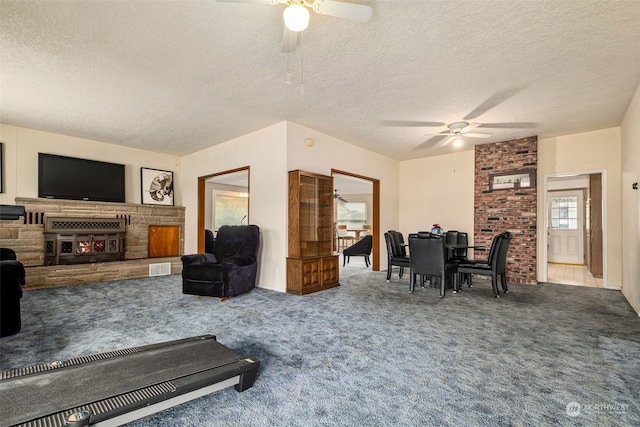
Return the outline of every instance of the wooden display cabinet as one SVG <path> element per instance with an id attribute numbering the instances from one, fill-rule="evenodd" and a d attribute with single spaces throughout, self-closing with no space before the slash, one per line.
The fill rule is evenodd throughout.
<path id="1" fill-rule="evenodd" d="M 333 177 L 297 170 L 289 171 L 289 236 L 287 264 L 287 292 L 302 295 L 339 286 L 339 256 L 333 254 Z"/>

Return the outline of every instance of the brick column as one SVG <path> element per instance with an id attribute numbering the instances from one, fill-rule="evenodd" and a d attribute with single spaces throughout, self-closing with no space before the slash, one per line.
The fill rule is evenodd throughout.
<path id="1" fill-rule="evenodd" d="M 507 280 L 512 283 L 524 283 L 533 284 L 537 283 L 537 239 L 537 186 L 530 188 L 506 189 L 489 191 L 489 180 L 490 174 L 537 168 L 537 136 L 519 139 L 475 146 L 474 244 L 489 248 L 494 235 L 508 230 L 514 234 L 509 249 L 508 256 Z M 487 255 L 476 251 L 476 257 L 481 258 Z"/>

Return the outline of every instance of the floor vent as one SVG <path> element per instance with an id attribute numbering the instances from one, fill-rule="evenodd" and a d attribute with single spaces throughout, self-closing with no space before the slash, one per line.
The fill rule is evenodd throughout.
<path id="1" fill-rule="evenodd" d="M 149 264 L 149 276 L 157 276 L 170 275 L 171 273 L 171 263 L 167 262 L 168 263 L 161 263 Z"/>

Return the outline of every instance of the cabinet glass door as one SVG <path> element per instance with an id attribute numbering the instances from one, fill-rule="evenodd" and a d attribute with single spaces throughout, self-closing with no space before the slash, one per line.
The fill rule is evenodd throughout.
<path id="1" fill-rule="evenodd" d="M 306 257 L 331 254 L 331 182 L 313 177 L 303 175 L 300 179 L 300 238 L 301 256 Z"/>

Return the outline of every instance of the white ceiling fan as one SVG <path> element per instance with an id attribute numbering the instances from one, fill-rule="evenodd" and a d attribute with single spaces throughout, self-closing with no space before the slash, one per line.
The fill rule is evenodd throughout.
<path id="1" fill-rule="evenodd" d="M 282 43 L 282 52 L 291 52 L 295 51 L 298 41 L 299 32 L 304 30 L 308 26 L 309 20 L 309 9 L 318 14 L 331 16 L 363 22 L 367 22 L 372 17 L 372 8 L 367 5 L 357 4 L 331 0 L 216 0 L 219 2 L 227 2 L 250 3 L 274 5 L 277 4 L 286 4 L 287 6 L 283 12 L 284 22 L 284 29 Z"/>
<path id="2" fill-rule="evenodd" d="M 449 135 L 449 137 L 440 143 L 439 146 L 445 146 L 457 140 L 461 140 L 462 137 L 481 138 L 487 138 L 491 137 L 491 134 L 485 133 L 475 133 L 470 131 L 479 127 L 483 124 L 479 123 L 470 123 L 463 121 L 459 121 L 447 125 L 448 130 L 437 134 L 426 134 L 429 135 L 441 135 L 445 136 Z"/>
<path id="3" fill-rule="evenodd" d="M 507 87 L 497 92 L 492 95 L 466 115 L 459 121 L 448 124 L 443 122 L 427 121 L 419 121 L 387 120 L 382 123 L 388 126 L 407 127 L 425 127 L 440 128 L 446 126 L 447 129 L 441 132 L 425 134 L 432 137 L 415 148 L 417 149 L 432 148 L 436 142 L 438 146 L 445 146 L 457 140 L 462 141 L 463 137 L 478 138 L 489 138 L 493 135 L 486 133 L 470 132 L 478 128 L 487 129 L 535 129 L 538 125 L 534 122 L 519 122 L 489 123 L 485 122 L 481 123 L 471 121 L 487 112 L 506 100 L 516 95 L 523 88 L 515 86 L 516 87 Z"/>
<path id="4" fill-rule="evenodd" d="M 339 194 L 337 189 L 335 189 L 334 192 L 334 199 L 337 199 L 343 202 L 347 203 L 349 201 L 345 199 Z"/>

